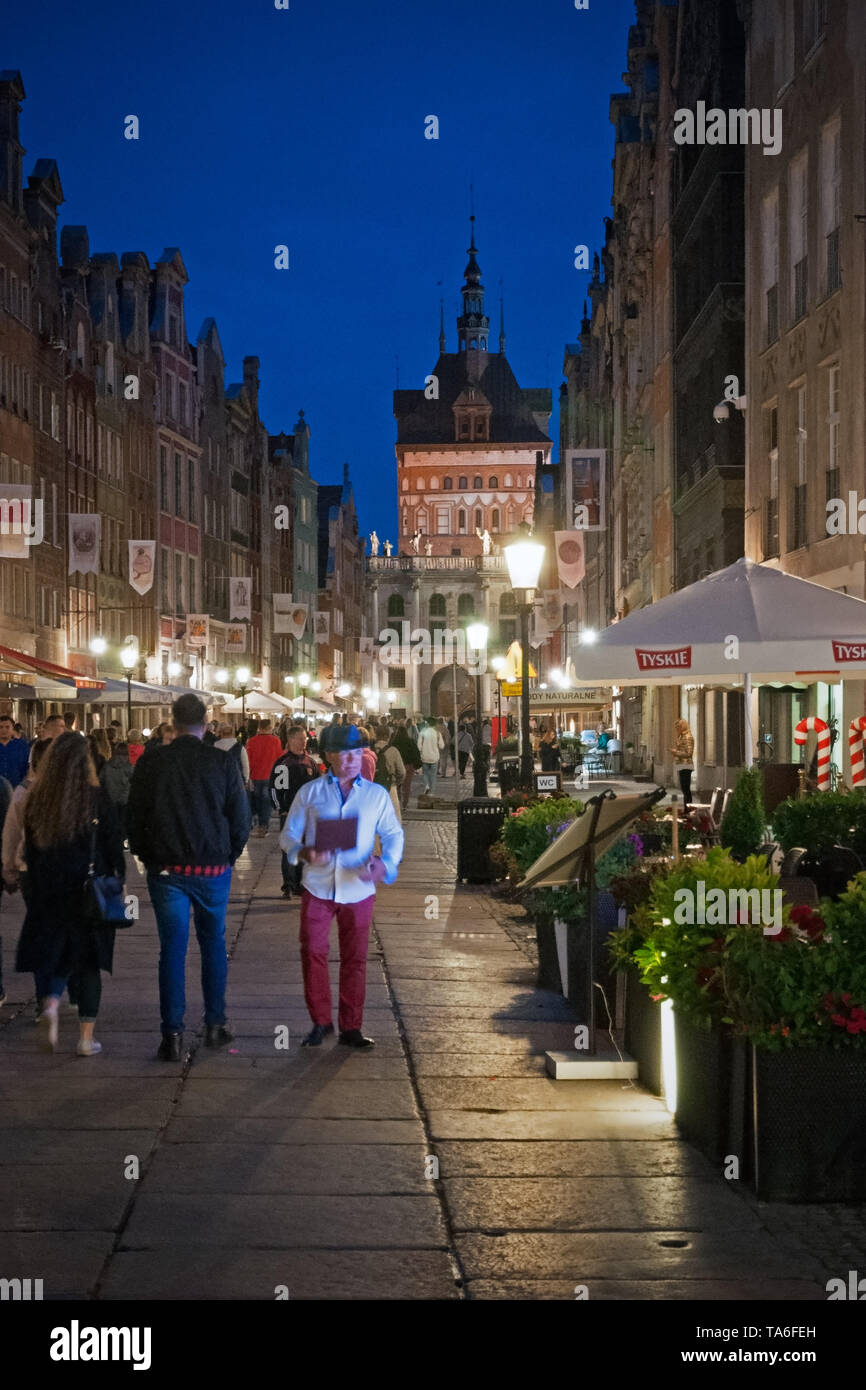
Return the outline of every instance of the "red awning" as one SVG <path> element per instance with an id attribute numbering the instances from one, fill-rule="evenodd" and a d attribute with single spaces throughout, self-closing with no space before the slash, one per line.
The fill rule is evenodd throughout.
<path id="1" fill-rule="evenodd" d="M 83 676 L 63 666 L 0 645 L 0 659 L 7 663 L 18 666 L 24 671 L 49 676 L 71 682 L 78 689 L 87 689 L 104 690 L 106 681 Z"/>

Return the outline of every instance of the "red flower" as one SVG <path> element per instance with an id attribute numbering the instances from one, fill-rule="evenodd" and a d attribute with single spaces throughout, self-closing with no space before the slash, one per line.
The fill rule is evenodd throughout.
<path id="1" fill-rule="evenodd" d="M 790 1032 L 790 1026 L 786 1026 L 781 1029 L 782 1036 L 787 1037 Z"/>
<path id="2" fill-rule="evenodd" d="M 850 1004 L 851 997 L 850 993 L 846 992 L 841 995 L 841 1002 L 846 1005 L 846 1006 Z"/>
<path id="3" fill-rule="evenodd" d="M 804 903 L 791 908 L 791 920 L 798 929 L 803 932 L 812 940 L 823 934 L 826 925 L 822 917 L 812 908 Z"/>
<path id="4" fill-rule="evenodd" d="M 831 1016 L 831 1020 L 835 1025 L 846 1028 L 848 1020 L 843 1015 L 836 1013 Z"/>

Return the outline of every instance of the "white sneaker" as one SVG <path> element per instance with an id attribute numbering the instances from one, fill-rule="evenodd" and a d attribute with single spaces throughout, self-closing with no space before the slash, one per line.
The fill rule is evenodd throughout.
<path id="1" fill-rule="evenodd" d="M 37 1020 L 40 1032 L 40 1043 L 43 1050 L 50 1052 L 55 1052 L 58 1039 L 58 1010 L 56 1004 L 53 1010 L 44 1009 Z"/>
<path id="2" fill-rule="evenodd" d="M 76 1048 L 77 1055 L 82 1056 L 90 1056 L 98 1054 L 102 1051 L 102 1044 L 93 1039 L 79 1041 Z"/>

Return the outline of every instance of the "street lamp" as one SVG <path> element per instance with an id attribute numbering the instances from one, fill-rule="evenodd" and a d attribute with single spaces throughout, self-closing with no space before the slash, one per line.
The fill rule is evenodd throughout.
<path id="1" fill-rule="evenodd" d="M 126 672 L 127 684 L 127 734 L 132 725 L 132 705 L 131 694 L 132 672 L 139 660 L 139 650 L 134 641 L 127 640 L 127 644 L 120 649 L 120 660 Z"/>
<path id="2" fill-rule="evenodd" d="M 475 622 L 467 626 L 467 637 L 470 647 L 475 653 L 475 714 L 476 736 L 473 765 L 474 775 L 473 797 L 484 797 L 488 796 L 487 781 L 487 752 L 481 736 L 481 677 L 479 669 L 480 661 L 480 654 L 486 647 L 489 630 L 488 625 L 482 622 Z"/>
<path id="3" fill-rule="evenodd" d="M 175 677 L 181 674 L 182 668 L 180 663 L 176 661 L 172 661 L 168 663 L 167 670 L 167 674 L 172 677 Z"/>
<path id="4" fill-rule="evenodd" d="M 338 698 L 347 699 L 351 693 L 351 685 L 345 682 L 339 685 L 335 692 Z"/>
<path id="5" fill-rule="evenodd" d="M 224 668 L 220 668 L 215 671 L 214 678 L 217 683 L 221 685 L 227 684 L 229 679 L 229 672 Z"/>
<path id="6" fill-rule="evenodd" d="M 527 523 L 522 523 L 514 539 L 504 549 L 510 582 L 519 608 L 521 640 L 521 782 L 525 790 L 531 791 L 534 762 L 530 738 L 529 669 L 529 618 L 545 552 L 543 544 L 532 539 Z"/>
<path id="7" fill-rule="evenodd" d="M 103 655 L 107 649 L 107 642 L 105 638 L 101 636 L 96 636 L 91 641 L 89 645 L 90 651 L 96 655 Z"/>
<path id="8" fill-rule="evenodd" d="M 249 668 L 245 667 L 241 667 L 236 669 L 235 676 L 236 681 L 242 700 L 242 724 L 245 724 L 245 699 L 249 684 L 251 673 Z"/>
<path id="9" fill-rule="evenodd" d="M 310 683 L 311 678 L 308 673 L 302 673 L 297 677 L 299 686 L 300 684 L 302 695 L 302 716 L 305 723 L 305 712 L 306 690 Z"/>

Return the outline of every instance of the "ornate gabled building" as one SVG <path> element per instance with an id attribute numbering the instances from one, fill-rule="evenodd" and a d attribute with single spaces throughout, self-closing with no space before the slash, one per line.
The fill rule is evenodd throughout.
<path id="1" fill-rule="evenodd" d="M 440 318 L 439 357 L 423 388 L 394 392 L 399 529 L 398 555 L 369 557 L 373 634 L 400 627 L 401 621 L 430 634 L 462 628 L 475 616 L 489 623 L 491 655 L 516 636 L 515 606 L 499 541 L 524 520 L 533 520 L 536 470 L 549 462 L 551 443 L 547 430 L 553 402 L 550 388 L 521 388 L 505 355 L 504 315 L 501 320 L 497 352 L 491 349 L 489 320 L 475 243 L 474 220 L 462 291 L 462 311 L 457 320 L 457 352 L 447 353 L 444 316 Z M 380 705 L 439 714 L 452 709 L 452 667 L 434 661 L 378 667 Z M 470 677 L 464 668 L 459 674 L 458 706 L 471 700 Z M 491 708 L 489 689 L 485 689 L 485 709 Z"/>

